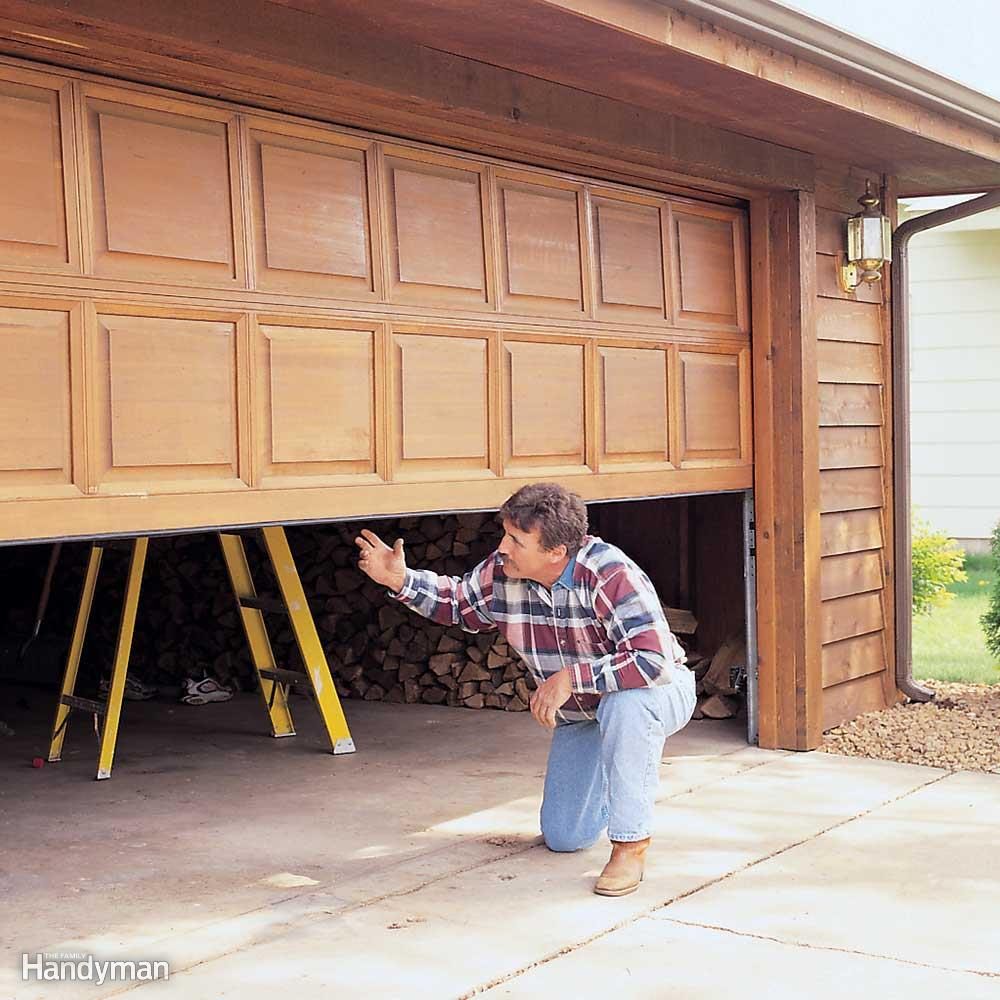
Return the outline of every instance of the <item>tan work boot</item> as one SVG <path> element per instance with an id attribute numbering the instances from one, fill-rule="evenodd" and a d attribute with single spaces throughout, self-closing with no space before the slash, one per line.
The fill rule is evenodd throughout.
<path id="1" fill-rule="evenodd" d="M 628 894 L 636 890 L 643 878 L 645 855 L 650 843 L 650 838 L 634 842 L 612 842 L 612 852 L 609 860 L 595 884 L 594 893 L 606 896 L 620 896 Z"/>

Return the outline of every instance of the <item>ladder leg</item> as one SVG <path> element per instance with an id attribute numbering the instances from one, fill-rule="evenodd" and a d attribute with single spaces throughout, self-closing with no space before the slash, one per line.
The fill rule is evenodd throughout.
<path id="1" fill-rule="evenodd" d="M 134 538 L 129 564 L 126 587 L 103 729 L 101 737 L 97 780 L 110 778 L 133 638 L 142 577 L 148 545 L 148 537 Z"/>
<path id="2" fill-rule="evenodd" d="M 81 655 L 90 615 L 99 571 L 104 550 L 95 545 L 91 550 L 77 613 L 70 647 L 65 668 L 54 720 L 48 758 L 49 762 L 56 762 L 60 760 L 65 737 L 65 733 L 71 708 L 63 699 L 74 694 Z"/>
<path id="3" fill-rule="evenodd" d="M 285 686 L 278 682 L 261 676 L 260 670 L 276 670 L 275 660 L 261 610 L 243 607 L 240 603 L 241 598 L 253 598 L 256 594 L 241 536 L 219 533 L 219 540 L 254 666 L 274 737 L 295 736 L 295 730 L 287 700 Z"/>
<path id="4" fill-rule="evenodd" d="M 352 753 L 355 747 L 304 592 L 287 540 L 283 526 L 262 528 L 264 540 L 279 586 L 302 659 L 316 698 L 316 702 L 328 734 L 333 754 Z"/>

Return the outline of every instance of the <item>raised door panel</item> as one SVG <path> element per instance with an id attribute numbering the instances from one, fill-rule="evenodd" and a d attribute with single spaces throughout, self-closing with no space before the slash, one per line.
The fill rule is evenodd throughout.
<path id="1" fill-rule="evenodd" d="M 502 310 L 516 313 L 583 315 L 585 303 L 580 203 L 583 193 L 574 186 L 558 186 L 527 182 L 500 175 L 497 181 L 501 244 L 499 249 L 502 289 Z"/>
<path id="2" fill-rule="evenodd" d="M 744 331 L 748 329 L 747 273 L 744 216 L 741 212 L 674 204 L 672 208 L 673 234 L 671 257 L 676 321 L 678 325 L 720 327 Z"/>
<path id="3" fill-rule="evenodd" d="M 371 145 L 348 137 L 319 137 L 320 133 L 283 134 L 252 126 L 249 133 L 251 199 L 256 283 L 258 288 L 316 296 L 372 298 L 376 289 L 370 203 Z"/>
<path id="4" fill-rule="evenodd" d="M 70 227 L 67 217 L 68 206 L 75 212 L 75 177 L 72 153 L 64 153 L 64 134 L 69 136 L 70 104 L 69 83 L 53 80 L 50 86 L 37 86 L 21 81 L 39 79 L 33 75 L 11 71 L 13 78 L 0 80 L 0 268 L 63 269 L 77 263 L 76 219 Z"/>
<path id="5" fill-rule="evenodd" d="M 74 480 L 80 471 L 74 459 L 74 411 L 81 403 L 76 388 L 80 365 L 77 324 L 67 311 L 24 308 L 0 308 L 0 497 L 6 500 L 79 495 Z"/>
<path id="6" fill-rule="evenodd" d="M 749 418 L 748 363 L 747 352 L 727 353 L 681 349 L 678 353 L 680 391 L 678 395 L 678 464 L 690 466 L 732 464 L 749 460 Z"/>
<path id="7" fill-rule="evenodd" d="M 394 472 L 395 478 L 436 478 L 490 474 L 489 341 L 487 337 L 461 333 L 406 333 L 397 331 L 392 339 L 394 401 L 393 412 Z"/>
<path id="8" fill-rule="evenodd" d="M 581 343 L 545 342 L 507 339 L 504 344 L 506 393 L 505 472 L 574 469 L 584 468 L 586 455 L 585 350 Z"/>
<path id="9" fill-rule="evenodd" d="M 150 281 L 193 281 L 227 285 L 243 281 L 242 237 L 232 191 L 237 190 L 233 123 L 225 113 L 171 101 L 145 107 L 91 97 L 85 102 L 94 269 L 96 274 Z"/>
<path id="10" fill-rule="evenodd" d="M 393 300 L 431 305 L 488 308 L 490 298 L 487 277 L 484 202 L 484 168 L 464 161 L 440 156 L 410 154 L 388 151 L 383 159 L 390 293 Z"/>
<path id="11" fill-rule="evenodd" d="M 163 492 L 240 488 L 239 396 L 240 370 L 237 359 L 237 326 L 233 320 L 135 315 L 99 314 L 91 345 L 92 441 L 93 483 L 99 492 Z"/>
<path id="12" fill-rule="evenodd" d="M 656 205 L 594 196 L 591 200 L 596 269 L 595 301 L 597 318 L 627 322 L 664 322 L 666 313 L 663 240 L 665 210 Z"/>
<path id="13" fill-rule="evenodd" d="M 602 468 L 608 465 L 667 463 L 669 456 L 668 381 L 669 356 L 667 350 L 602 346 L 598 348 L 599 396 L 602 406 L 600 463 Z"/>
<path id="14" fill-rule="evenodd" d="M 311 486 L 373 480 L 376 467 L 376 331 L 371 328 L 289 326 L 262 322 L 257 342 L 257 397 L 261 483 L 267 487 Z"/>

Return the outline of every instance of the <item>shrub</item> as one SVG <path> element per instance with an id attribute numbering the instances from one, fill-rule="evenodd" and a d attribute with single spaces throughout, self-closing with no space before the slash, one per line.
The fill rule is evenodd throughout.
<path id="1" fill-rule="evenodd" d="M 991 539 L 991 550 L 993 558 L 994 578 L 988 608 L 980 620 L 985 636 L 987 647 L 993 655 L 1000 659 L 1000 521 L 994 528 Z"/>
<path id="2" fill-rule="evenodd" d="M 912 542 L 913 614 L 927 614 L 935 607 L 946 605 L 955 595 L 948 589 L 948 585 L 968 579 L 963 568 L 965 556 L 963 550 L 952 540 L 942 533 L 935 531 L 928 522 L 913 514 L 911 520 Z"/>

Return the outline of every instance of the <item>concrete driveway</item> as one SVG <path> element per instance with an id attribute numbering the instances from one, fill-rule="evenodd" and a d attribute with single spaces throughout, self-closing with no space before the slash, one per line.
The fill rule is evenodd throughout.
<path id="1" fill-rule="evenodd" d="M 356 997 L 643 997 L 702 998 L 761 997 L 1000 998 L 1000 949 L 996 948 L 1000 890 L 1000 777 L 823 755 L 765 752 L 745 745 L 738 727 L 697 722 L 668 743 L 650 866 L 640 892 L 616 900 L 593 896 L 589 886 L 608 856 L 606 843 L 577 855 L 553 855 L 538 842 L 537 813 L 548 737 L 528 715 L 350 702 L 346 706 L 359 753 L 335 758 L 322 753 L 317 720 L 305 699 L 294 700 L 300 736 L 278 742 L 264 736 L 260 706 L 252 695 L 201 708 L 127 702 L 113 779 L 93 782 L 96 748 L 88 719 L 74 719 L 63 763 L 33 770 L 30 759 L 45 752 L 51 696 L 31 691 L 32 710 L 8 720 L 19 733 L 0 742 L 1 997 L 103 997 L 136 990 L 191 1000 Z M 148 983 L 22 982 L 20 955 L 41 953 L 170 962 L 170 980 Z"/>

